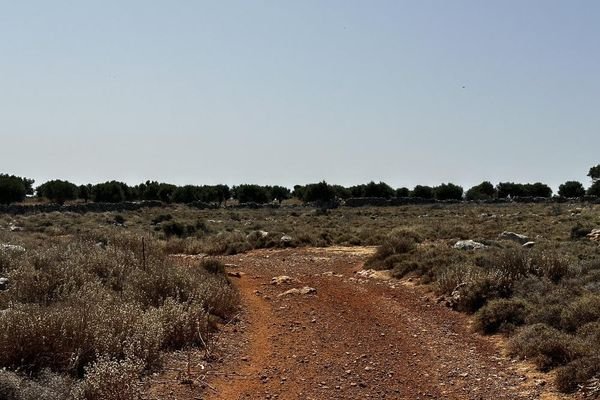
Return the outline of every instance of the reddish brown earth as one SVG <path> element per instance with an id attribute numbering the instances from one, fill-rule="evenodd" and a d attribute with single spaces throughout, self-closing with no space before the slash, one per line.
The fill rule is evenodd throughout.
<path id="1" fill-rule="evenodd" d="M 481 336 L 471 331 L 468 317 L 435 303 L 424 288 L 405 282 L 358 278 L 357 274 L 372 248 L 330 248 L 318 249 L 262 250 L 224 258 L 231 272 L 241 272 L 241 277 L 232 279 L 240 291 L 243 309 L 236 321 L 225 325 L 216 340 L 218 349 L 207 356 L 202 353 L 180 353 L 170 359 L 167 372 L 155 378 L 146 399 L 471 399 L 560 399 L 545 382 L 549 378 L 531 372 L 527 366 L 502 355 L 500 340 Z M 287 290 L 306 286 L 316 288 L 314 294 L 278 296 Z M 270 284 L 272 277 L 288 275 L 294 282 L 278 285 Z"/>

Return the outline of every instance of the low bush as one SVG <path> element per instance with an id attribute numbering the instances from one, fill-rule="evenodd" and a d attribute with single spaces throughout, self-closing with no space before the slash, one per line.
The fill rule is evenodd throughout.
<path id="1" fill-rule="evenodd" d="M 584 227 L 580 225 L 577 225 L 572 227 L 570 237 L 575 240 L 578 239 L 585 238 L 592 230 L 592 228 L 586 227 Z"/>
<path id="2" fill-rule="evenodd" d="M 600 295 L 588 294 L 578 298 L 562 310 L 561 317 L 561 325 L 563 329 L 569 332 L 575 332 L 578 328 L 583 326 L 586 324 L 600 320 Z"/>
<path id="3" fill-rule="evenodd" d="M 527 316 L 529 306 L 523 299 L 497 299 L 489 302 L 475 314 L 475 323 L 474 328 L 481 333 L 488 334 L 499 332 L 508 333 L 513 331 L 516 327 L 524 324 Z"/>
<path id="4" fill-rule="evenodd" d="M 138 238 L 119 236 L 109 238 L 104 246 L 98 246 L 92 241 L 57 242 L 49 247 L 33 250 L 5 264 L 5 271 L 13 285 L 10 290 L 2 292 L 2 304 L 7 307 L 0 315 L 0 367 L 36 376 L 46 370 L 76 381 L 73 387 L 78 388 L 80 398 L 113 400 L 137 398 L 136 384 L 142 371 L 153 370 L 160 366 L 162 350 L 179 349 L 189 346 L 200 346 L 205 342 L 200 335 L 209 335 L 211 315 L 224 319 L 237 308 L 238 296 L 225 275 L 220 273 L 223 269 L 219 261 L 205 261 L 202 268 L 180 267 L 163 254 L 160 246 L 152 241 L 147 241 L 143 259 Z M 9 392 L 13 386 L 35 388 L 34 381 L 18 376 L 0 375 L 0 392 Z M 70 399 L 72 394 L 58 398 Z"/>
<path id="5" fill-rule="evenodd" d="M 212 274 L 225 274 L 225 265 L 220 261 L 216 259 L 212 258 L 206 258 L 201 261 L 201 267 L 206 271 Z"/>
<path id="6" fill-rule="evenodd" d="M 141 385 L 139 376 L 143 369 L 143 364 L 139 360 L 127 358 L 121 360 L 117 360 L 105 358 L 100 358 L 86 369 L 86 377 L 80 389 L 83 398 L 87 400 L 136 400 L 141 398 Z"/>
<path id="7" fill-rule="evenodd" d="M 573 392 L 579 387 L 583 385 L 592 378 L 597 377 L 600 372 L 600 357 L 596 355 L 578 359 L 565 366 L 558 369 L 555 381 L 558 389 L 562 392 Z"/>
<path id="8" fill-rule="evenodd" d="M 77 388 L 73 379 L 63 375 L 57 374 L 47 370 L 43 371 L 34 379 L 29 379 L 14 372 L 3 369 L 0 369 L 0 399 L 7 400 L 79 400 Z"/>
<path id="9" fill-rule="evenodd" d="M 399 260 L 397 256 L 409 253 L 416 249 L 416 241 L 419 237 L 413 231 L 401 230 L 393 230 L 383 241 L 374 254 L 367 261 L 365 265 L 370 268 L 379 269 L 391 269 L 394 265 L 394 260 L 387 260 L 393 257 L 397 260 Z"/>
<path id="10" fill-rule="evenodd" d="M 585 354 L 585 344 L 573 336 L 562 332 L 549 326 L 540 323 L 527 326 L 520 329 L 515 336 L 513 336 L 509 342 L 509 350 L 511 354 L 533 361 L 540 369 L 546 371 L 557 366 L 565 365 Z"/>

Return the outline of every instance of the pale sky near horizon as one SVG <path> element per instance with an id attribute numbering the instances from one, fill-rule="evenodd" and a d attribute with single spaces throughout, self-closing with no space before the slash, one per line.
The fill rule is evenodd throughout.
<path id="1" fill-rule="evenodd" d="M 529 182 L 542 181 L 554 187 L 573 178 L 588 186 L 587 170 L 600 161 L 600 2 L 595 0 L 401 1 L 304 0 L 292 1 L 0 1 L 0 171 L 36 179 L 36 185 L 54 177 L 81 183 L 118 179 L 132 184 L 149 179 L 181 184 L 251 183 L 291 185 L 320 181 L 348 185 L 382 180 L 395 187 L 452 182 L 468 187 L 483 180 Z"/>

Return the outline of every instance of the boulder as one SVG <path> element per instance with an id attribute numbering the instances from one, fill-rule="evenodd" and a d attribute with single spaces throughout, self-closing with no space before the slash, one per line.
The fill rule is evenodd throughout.
<path id="1" fill-rule="evenodd" d="M 473 240 L 461 240 L 457 242 L 453 245 L 454 250 L 455 249 L 464 250 L 474 250 L 483 249 L 487 247 L 487 246 L 479 242 L 477 242 Z"/>
<path id="2" fill-rule="evenodd" d="M 271 284 L 274 285 L 279 285 L 292 282 L 293 280 L 294 279 L 289 276 L 281 275 L 283 276 L 277 276 L 272 278 L 271 280 Z"/>
<path id="3" fill-rule="evenodd" d="M 507 240 L 516 242 L 522 245 L 528 242 L 529 242 L 529 238 L 527 236 L 520 234 L 508 231 L 505 231 L 498 235 L 498 240 Z"/>
<path id="4" fill-rule="evenodd" d="M 283 235 L 280 239 L 281 243 L 283 244 L 287 244 L 291 242 L 292 242 L 293 238 L 291 236 L 287 235 Z"/>
<path id="5" fill-rule="evenodd" d="M 534 241 L 530 241 L 525 243 L 521 246 L 524 248 L 531 248 L 535 246 L 535 242 Z"/>
<path id="6" fill-rule="evenodd" d="M 368 269 L 366 270 L 361 270 L 354 272 L 357 278 L 371 279 L 382 280 L 391 280 L 392 276 L 391 271 L 387 270 L 378 270 Z"/>
<path id="7" fill-rule="evenodd" d="M 0 244 L 0 252 L 24 252 L 27 250 L 23 247 L 18 245 L 4 244 Z"/>
<path id="8" fill-rule="evenodd" d="M 587 236 L 590 240 L 595 241 L 599 241 L 600 243 L 600 229 L 593 229 Z"/>
<path id="9" fill-rule="evenodd" d="M 254 240 L 263 239 L 269 236 L 269 232 L 261 230 L 256 230 L 258 231 L 253 231 L 249 233 L 246 237 L 247 240 Z"/>
<path id="10" fill-rule="evenodd" d="M 278 297 L 280 297 L 290 295 L 305 295 L 309 294 L 316 293 L 316 289 L 311 287 L 305 286 L 306 287 L 298 288 L 294 288 L 284 292 L 278 295 Z"/>

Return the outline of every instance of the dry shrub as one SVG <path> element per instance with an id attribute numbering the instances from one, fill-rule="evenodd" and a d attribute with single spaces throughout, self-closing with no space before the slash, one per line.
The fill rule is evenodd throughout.
<path id="1" fill-rule="evenodd" d="M 206 271 L 212 274 L 225 274 L 225 265 L 220 261 L 214 258 L 206 258 L 201 261 L 201 262 L 200 266 Z"/>
<path id="2" fill-rule="evenodd" d="M 11 281 L 11 289 L 2 293 L 6 298 L 1 303 L 9 305 L 0 315 L 0 366 L 25 372 L 34 376 L 47 369 L 76 378 L 83 378 L 83 383 L 77 385 L 86 399 L 103 399 L 110 400 L 135 398 L 137 380 L 141 371 L 154 369 L 160 365 L 161 352 L 166 349 L 175 349 L 201 345 L 200 335 L 208 329 L 206 322 L 214 314 L 224 318 L 237 307 L 237 294 L 225 275 L 212 273 L 206 269 L 178 266 L 162 253 L 161 248 L 151 241 L 147 242 L 143 255 L 139 239 L 128 237 L 113 237 L 100 246 L 88 241 L 77 241 L 67 244 L 58 243 L 45 249 L 34 250 L 9 266 L 8 275 Z M 34 381 L 27 379 L 18 384 L 32 387 Z M 5 377 L 6 383 L 16 381 Z"/>
<path id="3" fill-rule="evenodd" d="M 80 389 L 81 397 L 87 400 L 136 400 L 141 398 L 141 383 L 139 377 L 143 369 L 144 364 L 139 360 L 128 358 L 120 360 L 115 360 L 107 358 L 100 358 L 96 362 L 86 369 L 85 379 L 82 384 Z"/>
<path id="4" fill-rule="evenodd" d="M 461 311 L 473 312 L 485 305 L 487 301 L 492 299 L 508 297 L 511 291 L 511 282 L 506 275 L 497 270 L 486 270 L 470 264 L 455 264 L 448 267 L 438 274 L 436 284 L 435 282 L 436 291 L 441 294 L 452 294 L 454 307 Z"/>
<path id="5" fill-rule="evenodd" d="M 401 229 L 395 229 L 386 237 L 373 255 L 369 258 L 364 266 L 375 269 L 392 268 L 399 256 L 409 253 L 416 249 L 416 241 L 417 235 L 412 231 Z M 393 257 L 395 257 L 395 259 L 388 260 Z"/>
<path id="6" fill-rule="evenodd" d="M 475 330 L 485 334 L 490 334 L 498 332 L 508 333 L 513 331 L 516 327 L 524 324 L 530 305 L 521 299 L 497 299 L 489 302 L 475 314 L 475 322 L 474 326 Z"/>
<path id="7" fill-rule="evenodd" d="M 68 377 L 47 371 L 42 371 L 35 380 L 28 379 L 13 372 L 5 370 L 0 370 L 0 399 L 5 400 L 75 400 L 75 388 L 74 381 Z"/>
<path id="8" fill-rule="evenodd" d="M 564 329 L 570 332 L 575 332 L 580 327 L 588 323 L 598 321 L 600 318 L 600 295 L 587 294 L 577 299 L 568 305 L 561 313 L 561 324 Z"/>
<path id="9" fill-rule="evenodd" d="M 250 250 L 251 248 L 244 235 L 240 232 L 220 232 L 219 234 L 209 237 L 205 242 L 205 252 L 210 255 L 231 255 L 241 253 Z"/>
<path id="10" fill-rule="evenodd" d="M 592 378 L 597 377 L 600 373 L 600 357 L 596 355 L 578 359 L 570 363 L 566 366 L 558 369 L 555 382 L 558 389 L 562 392 L 572 392 Z"/>
<path id="11" fill-rule="evenodd" d="M 586 353 L 586 345 L 580 340 L 571 335 L 562 332 L 549 326 L 540 323 L 523 327 L 513 336 L 509 342 L 509 349 L 512 354 L 532 361 L 542 370 L 548 370 L 558 366 L 564 365 L 580 357 Z"/>
<path id="12" fill-rule="evenodd" d="M 594 321 L 596 322 L 591 322 L 584 325 L 580 327 L 577 331 L 577 336 L 589 343 L 593 346 L 600 350 L 600 321 Z"/>
<path id="13" fill-rule="evenodd" d="M 569 259 L 555 252 L 533 252 L 530 257 L 530 268 L 533 273 L 539 276 L 543 276 L 555 283 L 557 283 L 562 279 L 570 275 L 572 271 L 571 270 Z"/>

